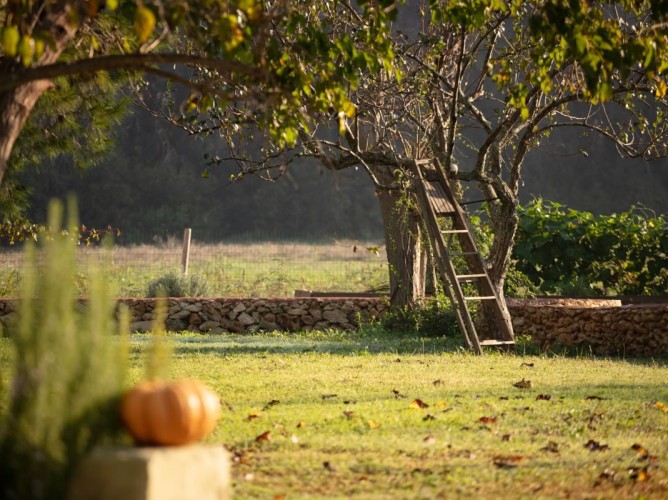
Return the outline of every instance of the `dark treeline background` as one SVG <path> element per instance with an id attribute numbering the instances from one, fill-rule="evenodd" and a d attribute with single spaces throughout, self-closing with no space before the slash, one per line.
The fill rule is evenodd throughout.
<path id="1" fill-rule="evenodd" d="M 28 217 L 37 222 L 44 222 L 48 199 L 74 193 L 78 199 L 81 222 L 90 227 L 102 228 L 108 225 L 121 229 L 127 242 L 181 234 L 184 227 L 192 227 L 195 238 L 202 240 L 241 239 L 318 239 L 329 238 L 382 239 L 382 223 L 372 183 L 362 169 L 334 173 L 326 170 L 317 162 L 305 160 L 292 166 L 276 183 L 250 177 L 230 185 L 229 176 L 236 171 L 231 164 L 207 169 L 205 154 L 213 155 L 222 151 L 223 145 L 220 140 L 196 138 L 138 109 L 130 115 L 119 129 L 115 147 L 102 163 L 84 170 L 77 169 L 69 159 L 62 157 L 34 169 L 27 169 L 19 178 L 31 191 Z M 626 211 L 631 205 L 640 204 L 659 213 L 668 213 L 668 160 L 649 162 L 621 159 L 612 145 L 597 137 L 582 138 L 574 134 L 556 137 L 547 145 L 533 151 L 525 164 L 523 200 L 536 196 L 599 214 Z"/>

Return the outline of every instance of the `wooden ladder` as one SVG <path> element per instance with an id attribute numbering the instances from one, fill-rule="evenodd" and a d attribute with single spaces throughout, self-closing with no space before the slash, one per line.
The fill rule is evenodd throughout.
<path id="1" fill-rule="evenodd" d="M 438 160 L 421 160 L 415 162 L 416 181 L 415 185 L 419 209 L 424 217 L 425 226 L 430 240 L 438 273 L 443 282 L 446 293 L 452 304 L 468 348 L 481 355 L 484 346 L 505 347 L 515 345 L 513 330 L 502 299 L 497 295 L 487 272 L 486 265 L 477 248 L 467 217 L 456 199 Z M 479 340 L 468 304 L 490 300 L 494 303 L 495 321 L 498 330 L 496 339 Z M 476 295 L 465 295 L 462 285 L 467 282 L 475 283 L 477 290 Z M 454 236 L 459 243 L 459 247 L 455 252 L 452 248 Z M 450 218 L 451 224 L 440 224 L 440 218 Z M 435 169 L 427 171 L 426 166 L 433 163 Z"/>

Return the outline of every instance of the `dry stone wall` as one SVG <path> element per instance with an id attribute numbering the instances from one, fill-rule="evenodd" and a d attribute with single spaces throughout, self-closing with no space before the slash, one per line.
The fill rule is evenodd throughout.
<path id="1" fill-rule="evenodd" d="M 541 349 L 578 348 L 602 355 L 614 355 L 668 357 L 668 304 L 645 304 L 620 306 L 619 301 L 583 300 L 570 299 L 557 301 L 551 300 L 509 300 L 508 305 L 516 335 L 530 336 L 533 343 Z M 349 330 L 368 320 L 382 317 L 386 310 L 386 300 L 382 298 L 325 298 L 299 297 L 280 299 L 169 298 L 168 304 L 167 329 L 175 331 L 186 330 L 213 333 L 233 332 L 238 333 L 277 330 L 291 331 L 330 328 Z M 156 299 L 120 299 L 131 311 L 132 331 L 146 331 L 150 329 L 156 313 Z M 16 316 L 16 302 L 3 298 L 0 302 L 0 322 L 5 324 Z"/>
<path id="2" fill-rule="evenodd" d="M 381 317 L 386 308 L 385 301 L 371 298 L 356 299 L 342 298 L 239 299 L 189 298 L 179 299 L 169 298 L 168 302 L 167 329 L 175 331 L 185 330 L 214 333 L 232 332 L 236 333 L 279 330 L 305 330 L 325 328 L 352 329 L 362 322 Z M 150 329 L 154 318 L 157 301 L 153 299 L 120 299 L 130 308 L 132 320 L 131 327 L 132 331 L 145 331 Z"/>
<path id="3" fill-rule="evenodd" d="M 654 357 L 668 357 L 668 304 L 618 305 L 603 303 L 584 305 L 551 303 L 542 303 L 538 301 L 516 301 L 509 304 L 515 334 L 530 336 L 533 344 L 542 349 L 576 348 L 602 355 Z"/>

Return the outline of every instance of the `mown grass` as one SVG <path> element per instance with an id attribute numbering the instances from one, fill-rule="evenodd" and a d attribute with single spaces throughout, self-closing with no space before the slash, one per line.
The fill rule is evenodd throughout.
<path id="1" fill-rule="evenodd" d="M 241 244 L 237 243 L 205 244 L 193 242 L 188 273 L 206 277 L 211 295 L 232 297 L 291 296 L 298 289 L 328 291 L 361 292 L 384 286 L 388 280 L 387 262 L 382 247 L 377 255 L 367 250 L 366 246 L 375 249 L 376 244 L 350 241 L 334 241 L 323 243 L 308 243 L 290 242 Z M 179 245 L 137 245 L 112 248 L 110 257 L 103 257 L 103 249 L 96 247 L 79 247 L 78 257 L 81 262 L 93 261 L 102 264 L 111 281 L 118 283 L 118 296 L 143 297 L 150 282 L 171 271 L 180 269 L 182 250 Z M 16 251 L 0 251 L 0 296 L 13 296 L 17 294 L 23 265 L 21 253 Z M 83 296 L 88 292 L 88 277 L 86 271 L 81 271 L 75 284 Z"/>
<path id="2" fill-rule="evenodd" d="M 555 355 L 490 354 L 479 358 L 462 351 L 453 340 L 415 338 L 371 331 L 359 334 L 328 332 L 242 336 L 170 335 L 174 351 L 170 374 L 174 377 L 196 377 L 213 386 L 223 400 L 223 417 L 209 443 L 224 443 L 233 453 L 234 494 L 241 498 L 448 498 L 472 496 L 487 498 L 665 498 L 668 492 L 668 415 L 656 402 L 668 404 L 668 366 L 665 361 L 601 359 Z M 133 375 L 140 379 L 143 355 L 148 345 L 147 336 L 134 336 Z M 531 388 L 515 388 L 515 382 L 531 380 Z M 419 409 L 418 399 L 429 406 Z"/>

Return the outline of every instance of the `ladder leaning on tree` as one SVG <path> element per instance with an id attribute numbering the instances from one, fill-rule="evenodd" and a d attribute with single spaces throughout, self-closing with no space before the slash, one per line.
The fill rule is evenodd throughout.
<path id="1" fill-rule="evenodd" d="M 514 336 L 510 319 L 507 314 L 504 299 L 498 295 L 488 275 L 486 265 L 477 248 L 468 219 L 454 195 L 448 180 L 443 171 L 439 161 L 435 160 L 420 160 L 415 162 L 415 187 L 419 208 L 422 214 L 439 276 L 443 282 L 446 293 L 452 304 L 468 348 L 481 355 L 484 346 L 514 346 Z M 479 303 L 479 308 L 484 300 L 492 304 L 497 332 L 497 339 L 480 340 L 473 321 L 469 304 Z M 473 282 L 477 291 L 473 295 L 464 293 L 469 291 L 463 284 Z M 433 165 L 433 169 L 428 169 L 428 165 Z"/>

